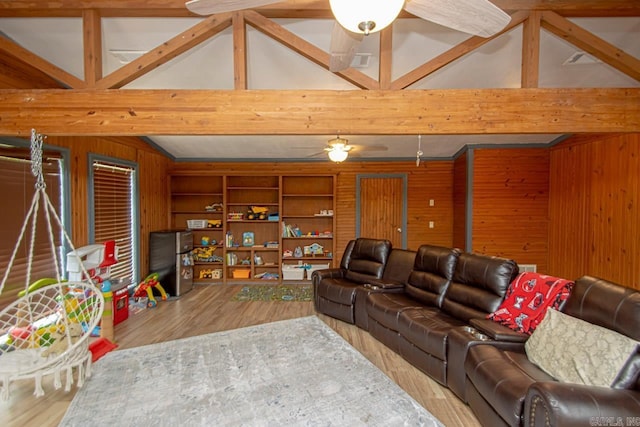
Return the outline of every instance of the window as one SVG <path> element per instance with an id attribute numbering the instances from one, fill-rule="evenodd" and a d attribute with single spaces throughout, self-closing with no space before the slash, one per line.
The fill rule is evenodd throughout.
<path id="1" fill-rule="evenodd" d="M 111 276 L 115 278 L 129 278 L 133 284 L 139 282 L 138 271 L 137 201 L 137 192 L 136 165 L 128 162 L 90 155 L 90 190 L 89 194 L 90 238 L 93 243 L 102 243 L 114 239 L 118 248 L 118 263 L 111 268 Z"/>
<path id="2" fill-rule="evenodd" d="M 30 149 L 25 141 L 2 140 L 0 143 L 0 191 L 4 204 L 0 212 L 0 266 L 0 281 L 4 276 L 22 227 L 31 205 L 35 189 L 35 178 L 31 172 Z M 42 167 L 46 185 L 46 191 L 55 210 L 69 234 L 68 221 L 65 214 L 68 210 L 68 202 L 65 189 L 66 179 L 64 167 L 64 159 L 66 151 L 45 146 Z M 45 201 L 41 199 L 37 217 L 37 225 L 35 236 L 30 278 L 30 283 L 44 277 L 56 277 L 54 257 L 52 257 L 46 218 L 44 214 Z M 31 241 L 31 221 L 27 226 L 5 285 L 0 296 L 0 307 L 4 307 L 16 299 L 18 292 L 24 289 L 27 283 L 27 275 L 29 252 Z M 51 221 L 55 249 L 60 263 L 59 268 L 61 275 L 65 275 L 64 261 L 67 250 L 62 228 L 58 224 L 52 216 Z"/>

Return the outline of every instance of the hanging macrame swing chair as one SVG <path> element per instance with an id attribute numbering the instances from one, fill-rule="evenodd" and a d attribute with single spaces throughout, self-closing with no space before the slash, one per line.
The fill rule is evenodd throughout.
<path id="1" fill-rule="evenodd" d="M 43 396 L 42 378 L 47 375 L 53 375 L 55 389 L 62 387 L 61 375 L 66 374 L 65 391 L 69 391 L 73 382 L 73 368 L 77 368 L 77 386 L 81 387 L 86 377 L 90 376 L 92 356 L 89 350 L 89 337 L 99 323 L 104 309 L 104 298 L 101 291 L 89 281 L 65 282 L 61 273 L 61 264 L 54 240 L 52 218 L 62 233 L 71 250 L 75 249 L 47 194 L 42 169 L 42 156 L 43 136 L 31 130 L 31 170 L 36 179 L 35 192 L 14 249 L 0 285 L 0 293 L 2 293 L 27 228 L 31 229 L 26 273 L 25 288 L 18 299 L 0 312 L 0 377 L 1 395 L 4 400 L 9 399 L 11 383 L 18 380 L 35 379 L 35 396 Z M 31 270 L 36 239 L 36 229 L 38 214 L 41 204 L 47 224 L 48 239 L 56 271 L 56 279 L 49 280 L 49 284 L 41 286 L 45 280 L 31 281 Z M 90 277 L 82 266 L 83 277 Z"/>

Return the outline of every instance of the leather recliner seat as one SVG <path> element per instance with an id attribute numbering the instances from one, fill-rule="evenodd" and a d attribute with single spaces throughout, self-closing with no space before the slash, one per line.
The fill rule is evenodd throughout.
<path id="1" fill-rule="evenodd" d="M 484 318 L 491 312 L 496 310 L 502 301 L 510 283 L 518 273 L 518 265 L 511 259 L 464 253 L 459 250 L 427 245 L 419 247 L 415 265 L 403 294 L 371 294 L 367 300 L 367 311 L 369 315 L 369 331 L 377 339 L 398 353 L 415 366 L 442 384 L 447 385 L 447 338 L 452 329 L 468 325 L 472 318 Z"/>
<path id="2" fill-rule="evenodd" d="M 366 283 L 380 283 L 391 251 L 391 242 L 387 240 L 364 238 L 359 238 L 349 242 L 342 257 L 340 267 L 315 271 L 312 276 L 312 280 L 314 288 L 314 303 L 317 311 L 352 324 L 355 324 L 355 305 L 356 289 Z"/>

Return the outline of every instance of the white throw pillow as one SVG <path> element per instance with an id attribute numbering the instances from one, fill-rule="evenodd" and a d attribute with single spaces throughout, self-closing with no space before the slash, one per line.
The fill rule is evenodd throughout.
<path id="1" fill-rule="evenodd" d="M 639 343 L 630 338 L 606 328 L 595 325 L 549 308 L 542 321 L 525 344 L 525 350 L 529 359 L 550 375 L 560 381 L 587 385 L 609 387 L 627 360 L 636 349 Z"/>

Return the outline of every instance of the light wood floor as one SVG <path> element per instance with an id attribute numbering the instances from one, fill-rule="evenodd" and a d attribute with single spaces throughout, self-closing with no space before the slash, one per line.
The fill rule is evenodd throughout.
<path id="1" fill-rule="evenodd" d="M 180 338 L 316 314 L 311 302 L 237 302 L 229 300 L 240 289 L 240 285 L 224 286 L 199 286 L 179 299 L 160 303 L 156 308 L 142 311 L 116 326 L 115 331 L 119 349 L 123 349 Z M 408 393 L 447 426 L 479 426 L 469 407 L 459 401 L 452 392 L 436 383 L 369 335 L 357 327 L 318 313 L 319 318 L 335 330 Z M 0 401 L 0 426 L 56 426 L 62 418 L 76 391 L 75 384 L 70 392 L 66 393 L 62 390 L 55 390 L 49 377 L 43 381 L 46 394 L 39 398 L 33 396 L 33 381 L 16 382 L 12 384 L 10 401 Z"/>

